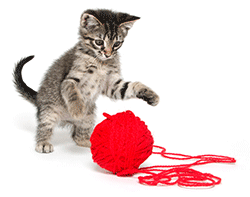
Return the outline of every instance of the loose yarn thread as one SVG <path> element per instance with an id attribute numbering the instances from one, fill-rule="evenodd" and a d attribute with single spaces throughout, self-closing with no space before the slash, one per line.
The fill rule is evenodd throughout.
<path id="1" fill-rule="evenodd" d="M 153 137 L 144 122 L 140 120 L 140 118 L 135 116 L 131 111 L 125 111 L 127 112 L 118 113 L 112 116 L 105 113 L 103 115 L 107 118 L 96 126 L 90 140 L 92 145 L 91 146 L 92 158 L 99 166 L 119 176 L 131 176 L 137 173 L 147 174 L 147 176 L 138 176 L 139 183 L 152 186 L 161 185 L 176 185 L 187 187 L 211 187 L 220 184 L 221 178 L 208 173 L 203 173 L 189 167 L 213 163 L 236 163 L 235 159 L 230 157 L 218 155 L 209 155 L 211 154 L 194 156 L 174 153 L 167 153 L 164 147 L 153 145 Z M 138 168 L 151 154 L 158 154 L 167 159 L 182 160 L 195 160 L 193 163 L 176 165 L 160 165 Z M 153 151 L 153 149 L 160 149 L 160 151 Z"/>
<path id="2" fill-rule="evenodd" d="M 167 153 L 165 148 L 158 146 L 154 145 L 154 147 L 163 150 L 159 152 L 151 152 L 154 154 L 159 154 L 163 157 L 170 159 L 179 160 L 190 160 L 192 159 L 197 160 L 192 163 L 188 164 L 173 165 L 169 165 L 155 166 L 140 168 L 138 170 L 139 173 L 145 173 L 151 175 L 143 177 L 142 176 L 138 177 L 140 184 L 153 185 L 161 184 L 164 185 L 172 185 L 176 184 L 180 186 L 191 187 L 209 187 L 220 184 L 221 178 L 208 173 L 202 173 L 196 170 L 189 168 L 193 166 L 208 164 L 211 163 L 235 163 L 236 161 L 235 159 L 230 157 L 217 155 L 203 155 L 193 156 L 181 154 L 173 153 Z M 153 173 L 158 172 L 160 173 Z"/>

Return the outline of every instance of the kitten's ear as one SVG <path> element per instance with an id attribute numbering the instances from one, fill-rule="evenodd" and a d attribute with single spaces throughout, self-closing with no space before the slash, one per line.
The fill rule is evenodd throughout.
<path id="1" fill-rule="evenodd" d="M 121 23 L 119 26 L 124 34 L 125 34 L 126 37 L 127 34 L 129 29 L 131 29 L 135 22 L 140 19 L 140 17 L 132 16 L 131 15 L 131 19 L 128 21 Z"/>
<path id="2" fill-rule="evenodd" d="M 100 21 L 95 17 L 92 15 L 87 13 L 83 13 L 81 17 L 81 27 L 82 27 L 88 30 L 92 30 L 102 25 Z"/>

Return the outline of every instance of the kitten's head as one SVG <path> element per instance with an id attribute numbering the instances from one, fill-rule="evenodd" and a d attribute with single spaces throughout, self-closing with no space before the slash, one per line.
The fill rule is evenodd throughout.
<path id="1" fill-rule="evenodd" d="M 108 10 L 87 10 L 81 15 L 80 30 L 80 34 L 82 42 L 84 42 L 84 45 L 94 52 L 93 54 L 101 60 L 104 61 L 113 58 L 117 54 L 117 50 L 121 47 L 127 34 L 129 29 L 133 26 L 134 22 L 140 18 L 138 17 L 129 15 L 129 14 L 110 11 Z"/>

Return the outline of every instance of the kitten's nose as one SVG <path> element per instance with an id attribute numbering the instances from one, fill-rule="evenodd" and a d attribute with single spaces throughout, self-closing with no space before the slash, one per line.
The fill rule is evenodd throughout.
<path id="1" fill-rule="evenodd" d="M 112 49 L 108 49 L 104 51 L 104 53 L 107 58 L 111 56 L 112 54 Z"/>

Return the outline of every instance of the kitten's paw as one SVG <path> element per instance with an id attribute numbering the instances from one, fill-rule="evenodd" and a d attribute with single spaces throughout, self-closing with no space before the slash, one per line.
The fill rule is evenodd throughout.
<path id="1" fill-rule="evenodd" d="M 69 111 L 71 115 L 74 119 L 83 119 L 84 115 L 85 115 L 84 112 L 86 111 L 85 106 L 83 102 L 75 102 L 71 104 L 69 108 Z"/>
<path id="2" fill-rule="evenodd" d="M 159 96 L 154 92 L 150 89 L 146 88 L 142 88 L 139 92 L 138 91 L 137 98 L 143 99 L 145 101 L 150 105 L 155 106 L 159 103 Z"/>
<path id="3" fill-rule="evenodd" d="M 89 139 L 84 139 L 80 141 L 75 140 L 75 141 L 78 146 L 90 148 L 91 147 L 91 143 Z"/>
<path id="4" fill-rule="evenodd" d="M 40 153 L 49 153 L 53 152 L 54 148 L 53 150 L 53 145 L 47 142 L 41 142 L 37 143 L 35 150 Z"/>

